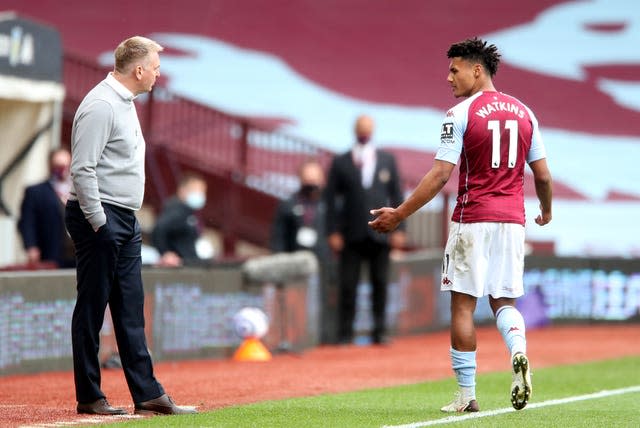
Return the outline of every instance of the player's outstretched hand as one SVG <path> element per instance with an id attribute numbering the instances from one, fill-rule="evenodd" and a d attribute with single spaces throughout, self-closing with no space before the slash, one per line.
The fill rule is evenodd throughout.
<path id="1" fill-rule="evenodd" d="M 374 220 L 368 222 L 369 226 L 373 228 L 376 232 L 385 233 L 390 232 L 396 229 L 401 221 L 400 217 L 395 208 L 384 207 L 384 208 L 375 209 L 370 211 L 370 214 L 374 216 Z"/>

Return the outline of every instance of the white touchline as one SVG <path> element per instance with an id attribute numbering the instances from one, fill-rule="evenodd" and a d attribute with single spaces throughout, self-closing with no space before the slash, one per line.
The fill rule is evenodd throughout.
<path id="1" fill-rule="evenodd" d="M 55 428 L 81 425 L 109 423 L 117 422 L 122 419 L 140 419 L 144 416 L 133 414 L 127 414 L 123 415 L 114 415 L 110 416 L 102 415 L 86 415 L 82 418 L 67 421 L 45 422 L 19 426 L 19 428 Z"/>
<path id="2" fill-rule="evenodd" d="M 417 428 L 443 424 L 453 423 L 462 421 L 513 412 L 517 411 L 512 408 L 503 408 L 494 410 L 471 413 L 459 416 L 450 416 L 438 419 L 401 425 L 386 425 L 382 428 Z M 640 385 L 612 390 L 605 390 L 595 393 L 550 400 L 537 403 L 528 404 L 524 411 L 528 409 L 538 408 L 563 404 L 579 401 L 594 399 L 629 393 L 640 392 Z"/>

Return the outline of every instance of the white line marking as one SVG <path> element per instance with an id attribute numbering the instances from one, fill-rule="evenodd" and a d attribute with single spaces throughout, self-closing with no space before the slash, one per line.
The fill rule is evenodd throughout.
<path id="1" fill-rule="evenodd" d="M 511 407 L 487 411 L 483 411 L 475 413 L 470 413 L 459 416 L 450 416 L 438 419 L 401 425 L 386 425 L 382 428 L 417 428 L 463 421 L 467 420 L 508 413 L 517 411 Z M 528 404 L 524 411 L 531 409 L 570 403 L 579 401 L 588 400 L 629 393 L 640 392 L 640 385 L 612 390 L 605 390 L 595 393 L 569 397 L 560 399 L 554 399 L 541 402 Z"/>
<path id="2" fill-rule="evenodd" d="M 124 415 L 102 415 L 88 416 L 68 421 L 59 421 L 48 423 L 39 423 L 28 425 L 23 425 L 18 428 L 56 428 L 80 425 L 97 424 L 116 422 L 121 419 L 123 420 L 130 419 L 141 419 L 143 416 L 132 414 L 128 414 Z"/>
<path id="3" fill-rule="evenodd" d="M 97 424 L 115 422 L 119 419 L 141 419 L 145 416 L 134 414 L 126 414 L 124 415 L 86 415 L 80 418 L 67 421 L 46 422 L 23 425 L 18 428 L 57 428 L 80 425 Z M 27 407 L 27 405 L 0 405 L 0 408 L 23 407 Z M 198 406 L 192 405 L 188 405 L 179 407 L 183 407 L 181 408 L 196 410 Z"/>

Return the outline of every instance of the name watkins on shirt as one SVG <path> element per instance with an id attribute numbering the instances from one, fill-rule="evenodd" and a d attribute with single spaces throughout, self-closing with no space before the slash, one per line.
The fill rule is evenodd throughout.
<path id="1" fill-rule="evenodd" d="M 505 102 L 494 101 L 486 104 L 474 113 L 482 118 L 484 118 L 492 113 L 500 111 L 505 111 L 513 113 L 520 118 L 524 118 L 525 114 L 524 110 L 517 105 L 511 103 Z"/>
<path id="2" fill-rule="evenodd" d="M 520 118 L 524 118 L 525 114 L 524 109 L 517 105 L 512 103 L 499 101 L 494 101 L 486 104 L 475 111 L 475 114 L 482 118 L 484 118 L 495 112 L 504 111 L 512 113 Z M 454 142 L 453 123 L 447 121 L 442 124 L 441 133 L 441 144 L 453 144 Z M 454 115 L 453 110 L 448 110 L 446 117 L 453 117 Z"/>

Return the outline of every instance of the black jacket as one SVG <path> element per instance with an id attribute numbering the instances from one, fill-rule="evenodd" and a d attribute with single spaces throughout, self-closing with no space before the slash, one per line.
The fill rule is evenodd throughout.
<path id="1" fill-rule="evenodd" d="M 367 189 L 363 188 L 360 169 L 353 162 L 351 151 L 336 156 L 333 160 L 329 171 L 327 185 L 325 189 L 326 213 L 326 229 L 327 235 L 339 231 L 343 236 L 346 244 L 360 242 L 369 237 L 379 242 L 388 242 L 388 234 L 381 234 L 372 230 L 367 223 L 373 218 L 368 212 L 372 209 L 388 206 L 397 207 L 403 200 L 395 158 L 389 153 L 377 149 L 376 154 L 376 166 L 372 185 Z"/>
<path id="2" fill-rule="evenodd" d="M 292 252 L 302 250 L 312 250 L 320 260 L 329 255 L 329 252 L 324 225 L 326 208 L 323 199 L 313 202 L 309 202 L 297 192 L 287 199 L 280 202 L 277 208 L 274 219 L 271 234 L 270 245 L 272 252 Z M 311 210 L 312 214 L 310 222 L 307 226 L 315 231 L 317 235 L 316 243 L 311 248 L 300 244 L 297 239 L 299 230 L 305 225 L 304 216 L 305 210 Z"/>
<path id="3" fill-rule="evenodd" d="M 152 233 L 152 242 L 155 248 L 162 254 L 168 251 L 172 251 L 179 255 L 185 263 L 200 261 L 196 251 L 196 243 L 200 235 L 200 231 L 198 219 L 193 210 L 177 197 L 173 197 L 167 201 L 158 217 Z"/>
<path id="4" fill-rule="evenodd" d="M 64 207 L 49 180 L 26 188 L 21 207 L 21 215 L 18 224 L 18 228 L 22 237 L 24 248 L 37 247 L 40 251 L 42 261 L 54 261 L 59 267 L 75 267 L 75 262 L 72 243 L 66 231 L 64 223 Z"/>

